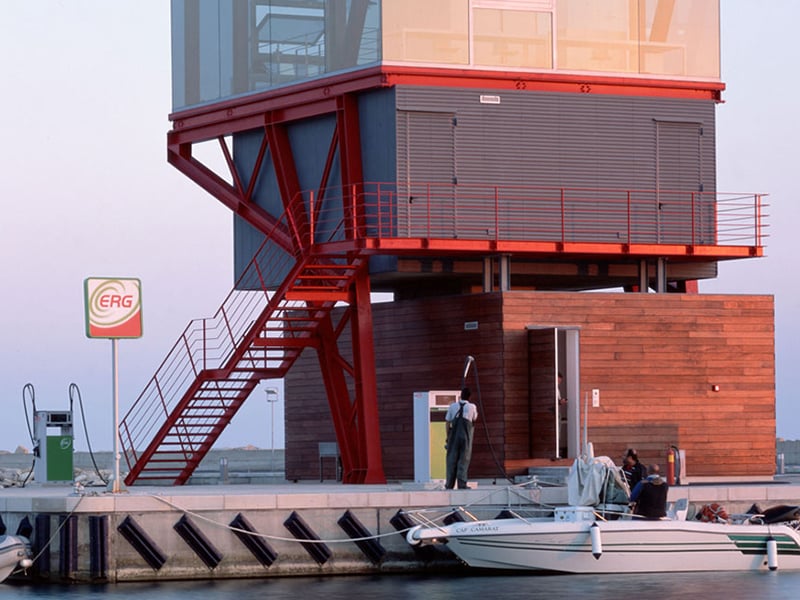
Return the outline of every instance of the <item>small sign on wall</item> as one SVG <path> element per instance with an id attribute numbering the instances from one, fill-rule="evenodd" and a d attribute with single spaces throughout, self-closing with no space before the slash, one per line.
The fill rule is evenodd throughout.
<path id="1" fill-rule="evenodd" d="M 90 338 L 139 338 L 143 334 L 141 292 L 141 281 L 136 278 L 87 278 L 84 283 L 86 334 Z"/>

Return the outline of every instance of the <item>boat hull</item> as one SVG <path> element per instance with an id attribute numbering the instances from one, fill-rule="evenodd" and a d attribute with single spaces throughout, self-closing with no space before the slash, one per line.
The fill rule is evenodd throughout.
<path id="1" fill-rule="evenodd" d="M 427 533 L 417 532 L 416 539 L 446 539 L 449 548 L 468 565 L 479 568 L 543 571 L 583 574 L 714 571 L 750 571 L 769 570 L 770 566 L 784 570 L 800 570 L 800 537 L 793 528 L 783 525 L 737 525 L 679 521 L 643 521 L 627 520 L 565 523 L 526 521 L 521 519 L 499 520 L 455 524 L 442 528 L 428 528 Z M 768 540 L 774 539 L 772 560 L 768 560 Z M 593 535 L 591 530 L 594 525 L 600 530 Z"/>
<path id="2" fill-rule="evenodd" d="M 0 535 L 0 582 L 2 582 L 17 568 L 26 568 L 31 566 L 30 551 L 30 546 L 28 540 L 22 536 L 4 535 Z"/>

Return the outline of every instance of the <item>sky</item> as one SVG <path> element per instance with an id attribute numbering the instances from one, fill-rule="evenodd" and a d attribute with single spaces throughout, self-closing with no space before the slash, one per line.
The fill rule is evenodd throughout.
<path id="1" fill-rule="evenodd" d="M 0 145 L 0 340 L 0 398 L 6 410 L 0 422 L 0 451 L 31 446 L 23 397 L 24 385 L 32 383 L 37 410 L 66 410 L 70 407 L 69 384 L 77 383 L 81 402 L 74 396 L 76 449 L 111 450 L 114 430 L 111 341 L 85 336 L 83 282 L 86 277 L 138 277 L 142 282 L 144 336 L 119 342 L 120 413 L 124 415 L 191 319 L 212 316 L 233 285 L 232 218 L 230 211 L 166 163 L 166 133 L 170 128 L 170 14 L 167 0 L 1 0 L 0 5 L 0 129 L 3 141 Z M 798 177 L 797 62 L 796 23 L 800 22 L 800 3 L 795 0 L 721 0 L 722 80 L 728 85 L 717 111 L 717 190 L 769 194 L 767 258 L 721 263 L 718 280 L 700 282 L 700 293 L 773 294 L 776 300 L 777 436 L 800 440 L 800 412 L 795 409 L 800 380 L 796 339 L 800 339 L 800 285 L 795 277 L 794 237 L 800 206 L 794 197 Z M 217 447 L 258 446 L 283 448 L 283 392 L 279 382 L 271 381 L 253 394 L 218 440 Z M 267 404 L 265 387 L 279 387 L 279 402 Z M 86 417 L 86 434 L 80 414 L 81 403 Z"/>

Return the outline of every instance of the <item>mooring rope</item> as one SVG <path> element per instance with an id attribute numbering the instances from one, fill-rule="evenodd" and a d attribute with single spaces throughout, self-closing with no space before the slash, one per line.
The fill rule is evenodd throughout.
<path id="1" fill-rule="evenodd" d="M 84 496 L 80 495 L 74 507 L 61 522 L 49 539 L 35 556 L 31 558 L 32 564 L 35 564 L 36 562 L 49 547 L 65 525 L 70 517 L 75 513 L 83 500 Z M 8 576 L 23 572 L 27 569 L 19 568 L 8 575 Z"/>
<path id="2" fill-rule="evenodd" d="M 274 541 L 281 541 L 301 543 L 310 543 L 323 544 L 365 541 L 398 535 L 407 532 L 411 527 L 386 533 L 356 538 L 342 538 L 322 540 L 323 539 L 303 539 L 265 534 L 236 527 L 217 521 L 198 512 L 186 509 L 161 496 L 155 495 L 148 496 L 153 498 L 179 511 L 215 526 L 235 532 L 241 533 Z"/>
<path id="3" fill-rule="evenodd" d="M 316 539 L 302 539 L 261 533 L 240 528 L 215 520 L 196 511 L 187 509 L 163 496 L 152 494 L 148 496 L 174 509 L 217 527 L 231 531 L 269 540 L 302 543 L 331 544 L 375 540 L 406 533 L 416 525 L 389 532 L 354 538 Z M 531 484 L 531 481 L 506 487 L 501 490 L 493 490 L 470 503 L 443 511 L 443 507 L 408 510 L 401 510 L 405 514 L 422 522 L 435 524 L 454 512 L 459 510 L 466 512 L 467 508 L 481 505 L 486 500 L 499 493 L 508 492 Z M 436 519 L 419 519 L 415 516 L 433 512 L 441 513 Z M 550 507 L 537 502 L 535 506 L 540 506 L 546 509 L 550 509 Z"/>

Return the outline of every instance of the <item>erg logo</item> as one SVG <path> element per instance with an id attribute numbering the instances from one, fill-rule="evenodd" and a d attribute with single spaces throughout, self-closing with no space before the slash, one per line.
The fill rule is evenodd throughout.
<path id="1" fill-rule="evenodd" d="M 87 336 L 105 338 L 126 338 L 141 337 L 142 333 L 141 310 L 141 299 L 140 280 L 131 278 L 87 278 L 84 283 L 85 293 Z"/>
<path id="2" fill-rule="evenodd" d="M 129 308 L 133 306 L 134 298 L 132 295 L 128 295 L 122 296 L 118 294 L 105 294 L 99 297 L 99 305 L 103 308 L 112 308 L 116 307 Z"/>

